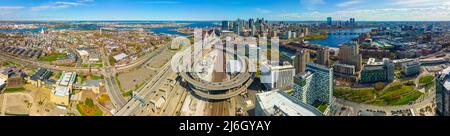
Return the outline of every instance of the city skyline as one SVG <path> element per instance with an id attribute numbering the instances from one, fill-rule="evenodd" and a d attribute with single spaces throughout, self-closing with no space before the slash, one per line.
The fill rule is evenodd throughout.
<path id="1" fill-rule="evenodd" d="M 243 1 L 233 0 L 229 1 L 221 0 L 215 1 L 193 0 L 137 0 L 133 1 L 115 0 L 110 1 L 102 0 L 25 0 L 21 1 L 13 0 L 5 0 L 0 3 L 0 20 L 113 20 L 178 20 L 201 21 L 233 20 L 237 18 L 245 18 L 262 17 L 267 20 L 282 21 L 321 21 L 326 19 L 326 17 L 333 17 L 333 20 L 347 20 L 354 17 L 358 21 L 450 21 L 450 1 L 446 0 L 383 0 L 379 1 L 361 0 L 289 0 L 281 2 L 261 0 L 253 0 Z"/>

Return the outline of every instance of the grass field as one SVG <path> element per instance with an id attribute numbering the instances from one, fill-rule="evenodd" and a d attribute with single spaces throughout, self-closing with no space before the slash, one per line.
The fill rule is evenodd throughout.
<path id="1" fill-rule="evenodd" d="M 371 104 L 383 106 L 392 105 L 404 105 L 408 104 L 412 101 L 414 101 L 421 97 L 424 94 L 414 89 L 414 85 L 409 85 L 405 82 L 406 83 L 394 83 L 389 87 L 380 92 L 376 92 L 373 88 L 355 89 L 351 88 L 336 88 L 334 92 L 335 97 L 359 103 Z"/>
<path id="2" fill-rule="evenodd" d="M 410 103 L 408 102 L 414 101 L 419 98 L 422 94 L 422 93 L 416 90 L 415 91 L 413 86 L 394 86 L 396 87 L 391 87 L 383 91 L 377 98 L 374 102 L 373 104 L 378 105 L 404 105 Z"/>
<path id="3" fill-rule="evenodd" d="M 84 116 L 102 116 L 103 114 L 103 112 L 97 107 L 99 106 L 94 105 L 91 99 L 87 99 L 85 102 L 77 104 L 77 109 L 83 117 Z"/>
<path id="4" fill-rule="evenodd" d="M 6 88 L 4 92 L 5 93 L 13 93 L 26 91 L 26 89 L 22 87 L 18 87 L 20 88 Z"/>
<path id="5" fill-rule="evenodd" d="M 432 83 L 434 79 L 434 76 L 432 75 L 428 75 L 424 76 L 419 79 L 419 83 L 423 85 L 426 85 Z"/>
<path id="6" fill-rule="evenodd" d="M 363 88 L 359 89 L 349 88 L 336 88 L 333 93 L 334 93 L 334 96 L 339 98 L 343 98 L 350 101 L 361 103 L 367 103 L 371 101 L 375 98 L 375 89 L 371 88 Z"/>
<path id="7" fill-rule="evenodd" d="M 65 58 L 67 55 L 64 53 L 54 53 L 56 54 L 52 54 L 39 58 L 39 61 L 43 61 L 50 62 L 60 59 Z"/>

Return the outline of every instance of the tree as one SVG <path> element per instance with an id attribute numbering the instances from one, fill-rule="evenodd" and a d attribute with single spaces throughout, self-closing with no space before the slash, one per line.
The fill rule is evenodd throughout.
<path id="1" fill-rule="evenodd" d="M 93 107 L 94 105 L 94 103 L 92 99 L 88 98 L 85 100 L 85 105 L 87 105 L 89 107 Z"/>

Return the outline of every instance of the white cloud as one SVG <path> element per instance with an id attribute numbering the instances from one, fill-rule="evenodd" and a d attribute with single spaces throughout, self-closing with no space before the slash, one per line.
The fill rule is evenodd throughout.
<path id="1" fill-rule="evenodd" d="M 17 10 L 22 9 L 25 7 L 19 6 L 0 6 L 0 10 Z"/>
<path id="2" fill-rule="evenodd" d="M 148 1 L 150 2 L 146 2 L 144 3 L 151 4 L 156 4 L 154 5 L 159 4 L 181 4 L 181 2 L 175 1 Z"/>
<path id="3" fill-rule="evenodd" d="M 65 1 L 61 1 L 50 3 L 46 5 L 43 5 L 31 7 L 31 10 L 36 11 L 46 10 L 51 9 L 60 9 L 72 7 L 75 7 L 87 5 L 89 3 L 94 2 L 94 0 L 79 0 L 77 1 L 71 2 Z"/>
<path id="4" fill-rule="evenodd" d="M 325 1 L 323 0 L 301 0 L 301 3 L 305 4 L 316 5 L 325 4 Z"/>
<path id="5" fill-rule="evenodd" d="M 284 20 L 325 20 L 325 18 L 330 16 L 338 20 L 346 20 L 350 18 L 355 18 L 359 20 L 378 21 L 446 21 L 450 20 L 450 6 L 442 6 L 425 7 L 417 8 L 410 8 L 406 7 L 402 8 L 390 8 L 368 9 L 342 10 L 331 12 L 312 12 L 290 13 L 283 13 L 278 15 L 278 17 Z"/>
<path id="6" fill-rule="evenodd" d="M 338 7 L 347 7 L 352 5 L 359 4 L 363 2 L 362 0 L 351 0 L 349 1 L 348 1 L 337 4 Z"/>
<path id="7" fill-rule="evenodd" d="M 272 11 L 267 9 L 257 8 L 256 7 L 256 11 L 262 14 L 267 14 L 272 13 Z"/>
<path id="8" fill-rule="evenodd" d="M 303 7 L 304 7 L 309 10 L 313 10 L 316 9 L 317 6 L 320 5 L 326 4 L 327 3 L 323 0 L 300 0 L 300 6 Z"/>
<path id="9" fill-rule="evenodd" d="M 391 0 L 390 5 L 398 6 L 403 7 L 424 7 L 437 6 L 441 6 L 450 3 L 450 1 L 448 0 Z"/>

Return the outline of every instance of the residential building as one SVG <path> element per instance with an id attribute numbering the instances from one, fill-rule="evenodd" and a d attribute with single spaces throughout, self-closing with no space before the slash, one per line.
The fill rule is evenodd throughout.
<path id="1" fill-rule="evenodd" d="M 347 43 L 343 44 L 340 48 L 339 55 L 339 63 L 344 64 L 351 65 L 355 66 L 355 69 L 357 72 L 361 70 L 362 56 L 359 52 L 359 44 L 355 42 L 349 42 L 351 43 Z"/>
<path id="2" fill-rule="evenodd" d="M 295 74 L 297 74 L 304 73 L 306 69 L 306 64 L 309 63 L 310 59 L 310 55 L 308 50 L 307 49 L 303 49 L 298 51 L 297 50 L 294 60 Z"/>
<path id="3" fill-rule="evenodd" d="M 321 65 L 323 65 L 329 67 L 331 64 L 329 57 L 330 55 L 330 51 L 329 47 L 324 47 L 320 48 L 317 52 L 318 57 L 317 58 L 317 63 Z"/>
<path id="4" fill-rule="evenodd" d="M 322 104 L 330 104 L 331 102 L 333 91 L 333 85 L 334 79 L 333 72 L 333 68 L 329 68 L 318 64 L 312 63 L 308 63 L 306 73 L 301 74 L 294 76 L 294 96 L 303 102 L 311 105 L 316 106 Z"/>
<path id="5" fill-rule="evenodd" d="M 260 93 L 256 95 L 256 102 L 255 115 L 258 116 L 323 116 L 323 114 L 315 108 L 310 105 L 306 104 L 291 96 L 290 96 L 284 92 L 280 91 L 269 91 L 271 92 Z"/>
<path id="6" fill-rule="evenodd" d="M 446 116 L 450 116 L 450 68 L 447 68 L 443 70 L 443 71 L 436 74 L 436 101 L 437 111 L 439 115 Z"/>
<path id="7" fill-rule="evenodd" d="M 295 70 L 293 66 L 289 64 L 290 65 L 283 65 L 279 66 L 275 65 L 268 65 L 267 63 L 263 63 L 261 66 L 261 81 L 265 86 L 267 90 L 284 89 L 288 89 L 292 88 L 293 78 L 295 74 Z"/>
<path id="8" fill-rule="evenodd" d="M 22 86 L 24 82 L 23 80 L 26 75 L 22 70 L 21 68 L 18 68 L 14 66 L 11 67 L 3 68 L 1 72 L 0 70 L 0 78 L 6 79 L 6 87 L 13 88 L 21 87 Z"/>

